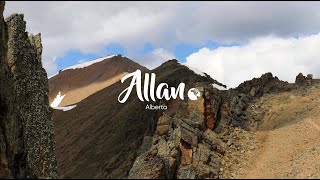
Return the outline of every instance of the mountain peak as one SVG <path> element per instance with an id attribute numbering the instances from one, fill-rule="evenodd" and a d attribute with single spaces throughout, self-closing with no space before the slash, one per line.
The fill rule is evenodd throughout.
<path id="1" fill-rule="evenodd" d="M 224 88 L 227 88 L 227 86 L 219 82 L 208 75 L 207 73 L 203 72 L 200 70 L 185 64 L 186 63 L 181 63 L 176 59 L 172 59 L 165 62 L 158 67 L 153 70 L 154 71 L 158 74 L 158 73 L 163 74 L 167 74 L 168 78 L 170 76 L 176 77 L 174 76 L 180 77 L 185 76 L 181 79 L 186 79 L 184 80 L 189 81 L 190 79 L 194 79 L 196 83 L 197 82 L 208 82 L 214 84 L 215 84 Z M 189 77 L 189 79 L 187 78 L 186 77 Z M 174 73 L 177 72 L 179 73 Z"/>
<path id="2" fill-rule="evenodd" d="M 71 69 L 77 69 L 84 68 L 91 65 L 102 61 L 113 57 L 116 56 L 120 56 L 118 55 L 110 55 L 102 57 L 89 61 L 87 61 L 77 64 L 67 67 L 59 71 L 59 73 L 57 73 L 49 77 L 48 79 L 50 79 L 55 76 L 62 72 L 63 71 Z"/>
<path id="3" fill-rule="evenodd" d="M 66 95 L 57 106 L 62 106 L 71 105 L 77 103 L 92 94 L 120 80 L 123 76 L 127 74 L 136 71 L 138 68 L 142 71 L 148 71 L 148 69 L 129 59 L 125 57 L 120 54 L 116 55 L 111 55 L 103 57 L 90 61 L 79 64 L 66 68 L 62 70 L 57 74 L 49 78 L 49 84 L 50 96 L 49 101 L 53 102 L 59 93 Z"/>

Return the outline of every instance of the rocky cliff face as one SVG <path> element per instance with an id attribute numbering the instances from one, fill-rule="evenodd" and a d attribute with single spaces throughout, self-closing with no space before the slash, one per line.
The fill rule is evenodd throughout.
<path id="1" fill-rule="evenodd" d="M 176 178 L 180 179 L 199 178 L 218 178 L 221 159 L 225 152 L 225 146 L 218 134 L 213 131 L 217 123 L 217 120 L 221 117 L 218 113 L 220 109 L 222 97 L 218 90 L 213 88 L 211 84 L 202 83 L 198 83 L 193 87 L 197 87 L 203 96 L 195 101 L 186 101 L 176 100 L 170 103 L 172 108 L 164 113 L 157 122 L 156 130 L 154 136 L 145 136 L 137 158 L 129 174 L 129 178 L 135 179 L 138 178 Z"/>
<path id="2" fill-rule="evenodd" d="M 40 34 L 36 35 L 29 35 L 26 31 L 26 23 L 23 19 L 23 14 L 13 14 L 5 20 L 3 18 L 4 3 L 2 0 L 0 3 L 0 63 L 0 178 L 57 178 L 56 167 L 56 161 L 54 153 L 53 126 L 50 110 L 48 104 L 48 83 L 46 71 L 42 68 L 41 57 L 42 51 L 41 38 Z"/>
<path id="3" fill-rule="evenodd" d="M 187 83 L 187 87 L 196 87 L 201 93 L 201 97 L 195 101 L 188 100 L 186 96 L 184 101 L 179 99 L 166 102 L 168 110 L 163 113 L 157 121 L 155 132 L 153 136 L 146 136 L 143 141 L 133 166 L 129 173 L 128 178 L 132 179 L 141 178 L 176 178 L 180 179 L 209 178 L 219 178 L 221 160 L 225 153 L 226 144 L 222 140 L 222 138 L 216 131 L 222 127 L 229 117 L 227 100 L 227 91 L 221 91 L 213 87 L 212 83 L 221 84 L 208 76 L 206 78 L 193 74 L 195 75 L 188 77 L 199 78 L 199 80 L 182 80 Z M 173 61 L 169 61 L 160 66 L 161 70 L 171 66 L 179 66 Z M 167 77 L 164 82 L 171 81 Z M 186 70 L 180 74 L 186 74 Z"/>

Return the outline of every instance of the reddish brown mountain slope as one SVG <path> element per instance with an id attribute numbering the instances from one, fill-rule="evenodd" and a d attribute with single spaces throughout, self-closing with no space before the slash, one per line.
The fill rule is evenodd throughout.
<path id="1" fill-rule="evenodd" d="M 106 56 L 106 59 L 83 68 L 69 69 L 64 70 L 58 74 L 54 76 L 49 79 L 49 101 L 51 104 L 59 92 L 61 92 L 61 95 L 67 94 L 58 106 L 65 106 L 77 103 L 92 94 L 116 82 L 120 79 L 126 74 L 134 71 L 138 69 L 145 71 L 148 69 L 121 55 L 117 55 L 110 58 Z"/>

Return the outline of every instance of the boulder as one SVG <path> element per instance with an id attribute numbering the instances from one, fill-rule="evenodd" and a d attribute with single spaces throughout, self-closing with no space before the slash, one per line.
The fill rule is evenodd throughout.
<path id="1" fill-rule="evenodd" d="M 182 140 L 180 148 L 181 150 L 181 161 L 180 165 L 182 166 L 186 166 L 191 164 L 192 162 L 192 153 L 193 155 L 192 151 L 191 146 L 183 141 Z"/>
<path id="2" fill-rule="evenodd" d="M 164 135 L 168 135 L 170 128 L 170 126 L 168 125 L 158 125 L 156 129 L 155 135 L 156 134 L 160 136 Z"/>
<path id="3" fill-rule="evenodd" d="M 306 78 L 302 73 L 299 73 L 296 77 L 295 83 L 299 86 L 309 85 L 312 84 L 313 76 L 312 74 L 308 74 Z"/>
<path id="4" fill-rule="evenodd" d="M 166 113 L 162 113 L 164 114 L 159 118 L 157 125 L 169 125 L 169 118 L 167 114 Z"/>
<path id="5" fill-rule="evenodd" d="M 209 129 L 208 129 L 204 132 L 203 137 L 203 141 L 204 141 L 210 145 L 213 150 L 215 150 L 219 153 L 223 155 L 224 155 L 225 151 L 225 143 L 222 142 L 219 138 L 217 134 Z"/>
<path id="6" fill-rule="evenodd" d="M 196 178 L 196 174 L 193 167 L 190 165 L 188 166 L 187 166 L 179 168 L 178 172 L 177 173 L 177 178 L 180 179 L 194 179 Z"/>
<path id="7" fill-rule="evenodd" d="M 181 139 L 185 141 L 187 143 L 194 147 L 196 147 L 198 145 L 200 133 L 198 131 L 189 129 L 182 127 L 181 130 Z"/>
<path id="8" fill-rule="evenodd" d="M 301 85 L 305 84 L 305 83 L 307 79 L 302 73 L 299 73 L 296 77 L 295 83 L 299 85 Z"/>

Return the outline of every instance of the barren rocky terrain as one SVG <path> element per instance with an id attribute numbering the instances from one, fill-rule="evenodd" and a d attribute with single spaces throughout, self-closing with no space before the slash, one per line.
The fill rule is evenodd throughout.
<path id="1" fill-rule="evenodd" d="M 258 100 L 255 106 L 259 106 L 268 111 L 267 114 L 263 119 L 259 129 L 254 134 L 254 141 L 257 147 L 249 156 L 243 169 L 243 173 L 238 177 L 243 178 L 319 178 L 320 176 L 320 116 L 320 86 L 316 85 L 308 88 L 302 88 L 289 93 L 283 93 L 275 95 L 267 95 Z"/>
<path id="2" fill-rule="evenodd" d="M 225 157 L 222 163 L 221 174 L 220 178 L 243 178 L 247 179 L 266 178 L 320 178 L 320 144 L 319 140 L 320 136 L 320 84 L 316 84 L 306 87 L 299 87 L 298 89 L 288 92 L 267 94 L 255 100 L 247 111 L 257 117 L 264 117 L 259 120 L 259 125 L 257 129 L 249 131 L 235 128 L 229 136 L 228 144 L 229 150 L 229 155 Z"/>
<path id="3" fill-rule="evenodd" d="M 158 105 L 168 105 L 168 111 L 149 111 L 144 109 L 146 104 L 139 101 L 135 96 L 124 104 L 119 104 L 116 99 L 118 94 L 128 85 L 118 82 L 103 89 L 79 102 L 78 107 L 68 112 L 54 111 L 59 176 L 66 178 L 169 178 L 313 178 L 319 177 L 319 119 L 320 87 L 319 80 L 313 79 L 309 76 L 297 75 L 295 84 L 279 80 L 270 73 L 264 74 L 259 78 L 246 81 L 234 89 L 221 91 L 213 87 L 212 83 L 221 84 L 210 77 L 201 76 L 174 60 L 170 60 L 150 72 L 157 73 L 157 82 L 168 82 L 170 86 L 175 86 L 180 82 L 186 82 L 188 87 L 196 87 L 201 91 L 202 97 L 196 101 L 183 101 L 178 99 L 173 101 L 157 101 Z"/>

